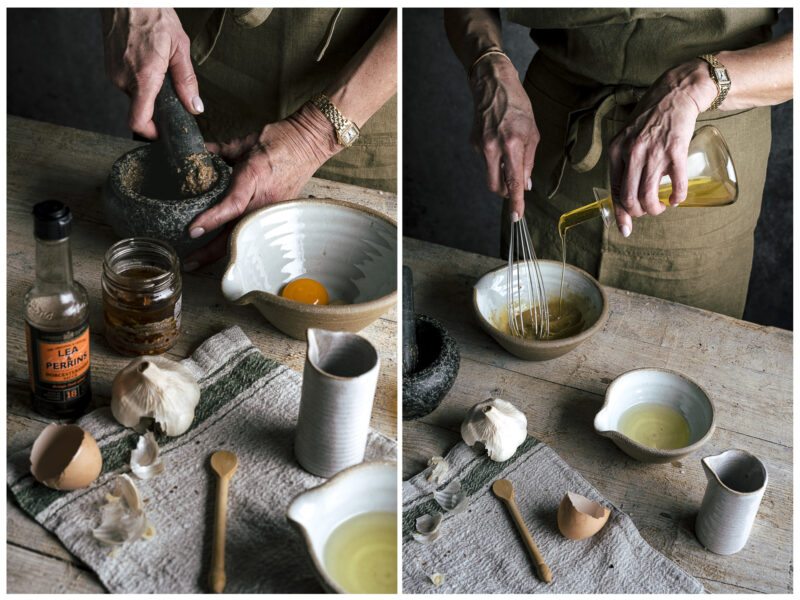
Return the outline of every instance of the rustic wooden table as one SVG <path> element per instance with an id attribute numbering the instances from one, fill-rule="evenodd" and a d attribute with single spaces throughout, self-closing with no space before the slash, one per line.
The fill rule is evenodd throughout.
<path id="1" fill-rule="evenodd" d="M 37 201 L 52 198 L 65 202 L 73 212 L 72 254 L 75 279 L 85 286 L 90 294 L 93 407 L 109 403 L 111 383 L 116 372 L 130 361 L 107 348 L 103 335 L 100 277 L 103 254 L 116 238 L 103 217 L 100 189 L 115 158 L 138 144 L 128 140 L 8 116 L 7 233 L 7 453 L 29 446 L 49 421 L 32 411 L 28 398 L 26 344 L 21 310 L 23 295 L 34 279 L 34 246 L 31 209 Z M 305 358 L 305 343 L 289 338 L 268 324 L 253 306 L 234 306 L 226 302 L 220 291 L 220 279 L 225 265 L 223 260 L 214 265 L 183 276 L 183 314 L 180 341 L 167 355 L 178 360 L 190 354 L 202 341 L 229 326 L 239 325 L 263 354 L 301 372 Z M 7 591 L 11 593 L 96 592 L 105 591 L 93 573 L 67 552 L 57 539 L 20 510 L 7 491 Z M 395 308 L 360 333 L 376 345 L 382 361 L 371 426 L 392 437 L 397 438 L 396 312 Z M 369 206 L 396 220 L 396 195 L 315 179 L 304 188 L 302 195 L 346 200 Z"/>
<path id="2" fill-rule="evenodd" d="M 459 427 L 467 408 L 489 397 L 504 397 L 527 414 L 529 433 L 551 446 L 562 458 L 593 484 L 606 499 L 631 516 L 645 540 L 703 583 L 711 592 L 792 593 L 792 332 L 766 327 L 642 295 L 606 287 L 611 311 L 605 328 L 569 354 L 544 363 L 525 362 L 507 353 L 479 328 L 472 311 L 472 287 L 482 274 L 504 263 L 500 260 L 404 238 L 403 263 L 413 268 L 417 311 L 440 319 L 459 343 L 462 364 L 453 388 L 437 410 L 418 421 L 403 421 L 403 470 L 405 479 L 423 469 L 429 457 L 446 453 L 460 438 Z M 595 435 L 592 424 L 608 384 L 620 374 L 639 367 L 662 367 L 680 372 L 696 381 L 711 395 L 717 410 L 717 429 L 709 442 L 697 453 L 672 464 L 646 465 L 627 457 L 609 440 Z M 704 550 L 694 536 L 693 525 L 707 482 L 698 459 L 732 448 L 746 449 L 766 463 L 770 480 L 746 548 L 734 556 L 720 556 Z"/>

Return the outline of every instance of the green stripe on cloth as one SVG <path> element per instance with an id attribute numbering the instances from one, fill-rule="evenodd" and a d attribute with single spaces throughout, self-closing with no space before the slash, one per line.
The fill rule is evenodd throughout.
<path id="1" fill-rule="evenodd" d="M 195 412 L 195 417 L 189 430 L 182 435 L 190 438 L 192 433 L 233 398 L 239 395 L 274 370 L 283 366 L 279 363 L 266 357 L 249 347 L 236 354 L 215 372 L 219 372 L 249 352 L 241 361 L 236 368 L 201 390 L 201 397 Z M 35 517 L 48 508 L 51 504 L 64 496 L 65 492 L 36 484 L 13 491 L 22 509 Z M 140 435 L 132 431 L 130 434 L 101 446 L 103 465 L 102 475 L 121 468 L 128 464 L 131 451 L 136 445 Z M 74 495 L 60 510 L 66 507 L 86 493 L 90 493 L 92 488 L 69 493 Z M 160 435 L 159 446 L 167 444 L 175 438 Z"/>
<path id="2" fill-rule="evenodd" d="M 526 439 L 516 452 L 513 457 L 504 462 L 496 462 L 489 460 L 476 460 L 477 464 L 461 480 L 461 488 L 469 496 L 481 490 L 492 480 L 511 465 L 535 447 L 541 442 L 529 434 Z M 403 537 L 410 535 L 415 529 L 416 519 L 426 514 L 431 514 L 435 512 L 442 512 L 442 508 L 435 499 L 431 498 L 420 503 L 403 512 Z"/>

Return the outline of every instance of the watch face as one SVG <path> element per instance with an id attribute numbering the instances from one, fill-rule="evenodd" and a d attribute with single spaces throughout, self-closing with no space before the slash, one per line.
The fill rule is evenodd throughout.
<path id="1" fill-rule="evenodd" d="M 354 142 L 358 136 L 358 132 L 352 124 L 340 134 L 341 144 L 345 146 L 348 146 Z"/>
<path id="2" fill-rule="evenodd" d="M 724 69 L 715 68 L 714 71 L 715 77 L 720 84 L 729 82 L 729 77 L 728 79 L 727 71 Z"/>

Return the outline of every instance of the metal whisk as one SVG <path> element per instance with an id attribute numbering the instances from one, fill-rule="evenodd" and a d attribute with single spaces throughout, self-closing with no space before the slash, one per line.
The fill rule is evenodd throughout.
<path id="1" fill-rule="evenodd" d="M 549 336 L 549 313 L 542 275 L 530 237 L 525 217 L 511 224 L 511 230 L 507 274 L 506 306 L 509 319 L 509 327 L 513 336 L 542 339 Z M 526 325 L 523 317 L 526 313 L 531 318 Z"/>

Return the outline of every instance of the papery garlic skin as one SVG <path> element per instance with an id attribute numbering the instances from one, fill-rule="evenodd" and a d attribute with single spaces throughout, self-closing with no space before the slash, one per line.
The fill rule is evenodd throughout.
<path id="1" fill-rule="evenodd" d="M 189 429 L 194 418 L 194 412 L 200 397 L 199 385 L 187 367 L 166 358 L 157 356 L 144 356 L 135 359 L 117 374 L 113 382 L 111 408 L 114 417 L 124 426 L 135 428 L 139 426 L 143 420 L 153 419 L 161 430 L 168 436 L 180 435 Z"/>
<path id="2" fill-rule="evenodd" d="M 510 403 L 500 398 L 493 398 L 477 404 L 471 408 L 461 426 L 461 435 L 467 445 L 472 446 L 477 442 L 483 443 L 487 450 L 490 459 L 497 462 L 503 462 L 511 458 L 527 436 L 527 417 Z"/>

